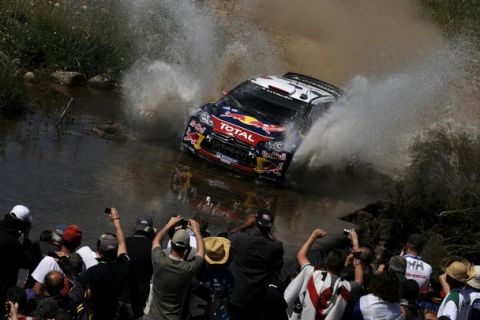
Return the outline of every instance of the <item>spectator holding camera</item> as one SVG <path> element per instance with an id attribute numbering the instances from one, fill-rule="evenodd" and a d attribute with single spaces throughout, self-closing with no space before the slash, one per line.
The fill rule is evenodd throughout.
<path id="1" fill-rule="evenodd" d="M 119 305 L 119 301 L 122 290 L 127 283 L 127 279 L 129 271 L 129 257 L 127 254 L 126 240 L 120 222 L 120 216 L 116 208 L 111 208 L 110 217 L 115 229 L 115 234 L 109 233 L 103 233 L 97 241 L 97 254 L 99 263 L 82 273 L 79 281 L 89 288 L 91 293 L 91 308 L 94 320 L 99 319 L 114 319 Z"/>
<path id="2" fill-rule="evenodd" d="M 252 214 L 248 216 L 244 223 L 232 230 L 230 235 L 232 260 L 231 264 L 231 268 L 235 281 L 233 291 L 230 297 L 228 309 L 232 320 L 242 320 L 247 319 L 252 320 L 261 318 L 263 303 L 271 280 L 278 276 L 283 264 L 283 244 L 272 236 L 271 231 L 273 224 L 273 214 L 267 210 L 260 210 L 256 215 Z"/>
<path id="3" fill-rule="evenodd" d="M 171 241 L 172 248 L 170 254 L 163 250 L 161 244 L 169 231 L 179 225 L 183 219 L 181 216 L 174 216 L 169 221 L 156 235 L 152 243 L 152 260 L 154 276 L 150 303 L 147 307 L 145 319 L 155 319 L 164 320 L 180 319 L 183 309 L 185 297 L 192 280 L 203 264 L 205 253 L 205 245 L 202 238 L 199 224 L 195 220 L 189 219 L 188 228 L 192 230 L 195 236 L 197 248 L 196 254 L 192 260 L 184 261 L 185 251 L 190 248 L 190 237 L 188 231 L 182 228 L 178 229 L 174 234 Z"/>
<path id="4" fill-rule="evenodd" d="M 10 213 L 6 214 L 4 219 L 0 221 L 0 251 L 3 257 L 0 267 L 0 306 L 0 318 L 4 315 L 5 310 L 3 307 L 5 303 L 7 289 L 11 287 L 15 287 L 18 275 L 19 268 L 29 268 L 33 260 L 33 247 L 32 243 L 29 239 L 29 232 L 32 220 L 30 211 L 26 206 L 20 205 L 13 207 Z"/>

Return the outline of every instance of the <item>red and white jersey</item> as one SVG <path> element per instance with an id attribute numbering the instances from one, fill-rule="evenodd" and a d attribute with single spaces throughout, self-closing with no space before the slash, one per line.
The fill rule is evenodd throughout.
<path id="1" fill-rule="evenodd" d="M 432 272 L 432 268 L 431 265 L 422 260 L 420 256 L 413 256 L 408 254 L 403 257 L 406 259 L 407 263 L 405 277 L 409 279 L 415 280 L 418 284 L 420 288 L 420 293 L 426 293 L 429 289 L 429 282 L 430 276 Z"/>

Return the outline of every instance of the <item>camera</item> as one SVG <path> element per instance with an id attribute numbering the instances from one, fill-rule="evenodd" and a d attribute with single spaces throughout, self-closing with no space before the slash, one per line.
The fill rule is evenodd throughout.
<path id="1" fill-rule="evenodd" d="M 343 232 L 345 235 L 349 235 L 351 231 L 351 229 L 349 229 L 345 228 L 343 231 Z"/>
<path id="2" fill-rule="evenodd" d="M 105 208 L 105 211 L 103 211 L 107 214 L 111 214 L 111 208 Z"/>
<path id="3" fill-rule="evenodd" d="M 189 221 L 184 219 L 183 219 L 179 222 L 179 226 L 180 225 L 182 229 L 187 229 L 187 228 Z"/>

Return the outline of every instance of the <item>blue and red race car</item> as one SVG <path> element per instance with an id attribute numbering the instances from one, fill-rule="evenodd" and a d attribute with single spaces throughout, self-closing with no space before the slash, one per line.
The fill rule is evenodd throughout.
<path id="1" fill-rule="evenodd" d="M 314 78 L 295 73 L 288 73 L 283 76 L 263 76 L 250 79 L 242 83 L 226 94 L 218 102 L 205 104 L 189 119 L 183 138 L 183 145 L 194 154 L 240 172 L 255 175 L 261 178 L 275 182 L 282 182 L 294 154 L 302 141 L 302 133 L 307 131 L 316 119 L 320 116 L 342 95 L 342 91 L 335 86 Z"/>

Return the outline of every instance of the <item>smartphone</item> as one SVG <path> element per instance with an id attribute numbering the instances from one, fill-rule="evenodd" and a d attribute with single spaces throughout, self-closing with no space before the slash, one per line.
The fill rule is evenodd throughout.
<path id="1" fill-rule="evenodd" d="M 184 219 L 183 218 L 180 222 L 180 225 L 182 229 L 186 229 L 188 225 L 189 221 Z"/>
<path id="2" fill-rule="evenodd" d="M 111 208 L 105 208 L 105 211 L 103 211 L 107 214 L 111 214 Z"/>

